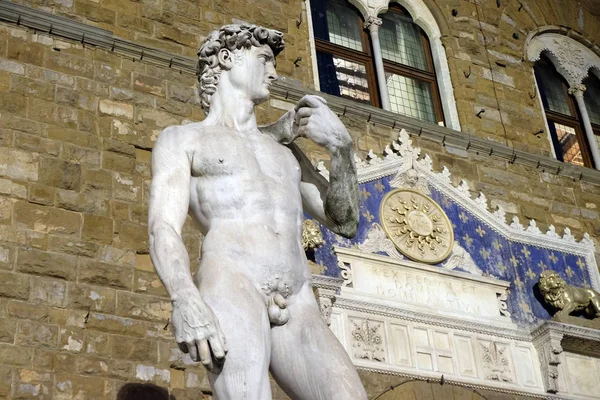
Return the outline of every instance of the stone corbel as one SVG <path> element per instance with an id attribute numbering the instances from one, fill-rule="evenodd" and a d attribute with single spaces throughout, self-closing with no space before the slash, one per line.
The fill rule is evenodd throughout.
<path id="1" fill-rule="evenodd" d="M 533 343 L 537 351 L 541 367 L 542 377 L 546 392 L 551 393 L 556 393 L 559 391 L 558 384 L 558 379 L 559 375 L 558 366 L 561 362 L 560 355 L 563 351 L 561 343 L 564 335 L 561 331 L 553 329 L 547 325 L 543 325 L 533 333 L 534 338 Z"/>

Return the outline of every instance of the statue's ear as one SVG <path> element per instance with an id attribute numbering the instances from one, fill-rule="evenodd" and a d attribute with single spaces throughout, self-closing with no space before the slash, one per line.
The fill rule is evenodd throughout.
<path id="1" fill-rule="evenodd" d="M 218 56 L 220 66 L 224 69 L 229 70 L 232 68 L 233 64 L 233 55 L 231 51 L 225 48 L 223 48 L 219 51 Z"/>

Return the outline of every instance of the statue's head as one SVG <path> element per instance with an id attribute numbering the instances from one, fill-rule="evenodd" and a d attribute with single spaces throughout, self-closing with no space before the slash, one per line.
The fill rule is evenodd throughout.
<path id="1" fill-rule="evenodd" d="M 203 110 L 208 113 L 210 107 L 211 97 L 216 91 L 223 72 L 227 71 L 231 84 L 245 91 L 255 103 L 263 102 L 268 98 L 270 85 L 277 77 L 275 70 L 275 58 L 284 48 L 283 34 L 281 32 L 254 25 L 238 24 L 224 26 L 210 33 L 198 52 L 199 60 L 199 93 Z"/>
<path id="2" fill-rule="evenodd" d="M 560 277 L 560 275 L 555 271 L 551 270 L 547 270 L 540 273 L 539 283 L 539 287 L 540 291 L 543 295 L 550 292 L 553 292 L 566 286 L 566 281 Z"/>

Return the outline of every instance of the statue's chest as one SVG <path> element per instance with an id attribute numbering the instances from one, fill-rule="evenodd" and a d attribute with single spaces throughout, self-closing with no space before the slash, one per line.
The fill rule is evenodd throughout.
<path id="1" fill-rule="evenodd" d="M 275 178 L 290 174 L 294 175 L 296 161 L 290 151 L 284 146 L 265 136 L 245 134 L 237 132 L 220 132 L 206 134 L 197 144 L 193 157 L 192 168 L 192 176 L 196 177 L 247 176 L 259 175 L 263 177 L 273 176 Z"/>

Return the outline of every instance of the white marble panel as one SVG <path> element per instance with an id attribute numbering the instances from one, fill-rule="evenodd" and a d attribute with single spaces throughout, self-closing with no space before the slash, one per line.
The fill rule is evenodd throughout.
<path id="1" fill-rule="evenodd" d="M 470 337 L 458 335 L 454 335 L 454 339 L 456 352 L 456 356 L 458 364 L 458 372 L 461 376 L 468 377 L 477 377 L 477 372 L 473 350 L 472 341 Z"/>
<path id="2" fill-rule="evenodd" d="M 390 345 L 391 347 L 390 352 L 393 356 L 392 362 L 397 365 L 411 367 L 413 366 L 411 354 L 411 350 L 408 327 L 404 325 L 394 324 L 390 324 Z"/>
<path id="3" fill-rule="evenodd" d="M 536 371 L 536 367 L 534 363 L 533 350 L 530 346 L 526 346 L 516 345 L 514 351 L 515 369 L 518 382 L 522 385 L 528 387 L 538 387 L 539 384 Z"/>
<path id="4" fill-rule="evenodd" d="M 598 359 L 573 353 L 564 353 L 564 361 L 565 365 L 562 371 L 568 371 L 567 378 L 567 386 L 570 393 L 581 396 L 586 396 L 598 398 L 598 392 L 600 376 Z"/>

